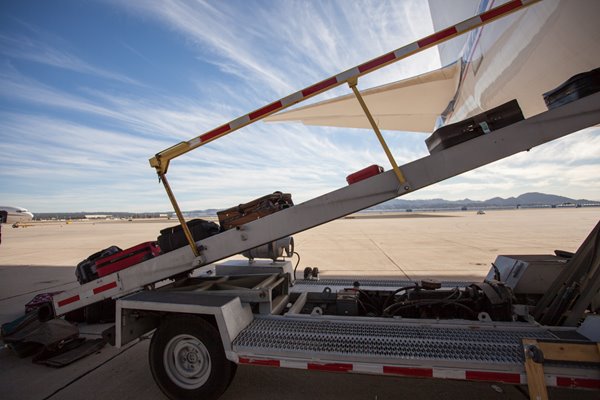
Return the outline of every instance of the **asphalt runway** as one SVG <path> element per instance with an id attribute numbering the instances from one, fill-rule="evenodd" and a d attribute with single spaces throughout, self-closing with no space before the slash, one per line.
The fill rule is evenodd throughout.
<path id="1" fill-rule="evenodd" d="M 361 218 L 339 220 L 294 236 L 302 259 L 300 266 L 318 266 L 324 276 L 348 275 L 405 278 L 435 277 L 455 280 L 482 279 L 497 254 L 549 254 L 555 249 L 574 251 L 600 219 L 600 209 L 562 209 L 491 211 L 482 216 L 471 212 L 445 213 L 446 218 Z M 86 222 L 34 224 L 18 229 L 3 227 L 0 249 L 0 323 L 10 321 L 22 313 L 24 304 L 37 293 L 75 288 L 74 264 L 99 249 L 115 243 L 123 248 L 155 238 L 160 229 L 172 225 L 174 221 L 156 221 L 136 222 L 120 221 L 116 222 Z M 396 399 L 406 397 L 420 399 L 526 399 L 523 389 L 512 385 L 462 381 L 387 377 L 259 367 L 239 366 L 235 380 L 221 399 L 261 399 L 270 398 L 293 399 Z M 148 365 L 147 352 L 148 340 L 142 340 L 120 350 L 107 345 L 99 352 L 60 369 L 33 364 L 30 358 L 19 358 L 7 348 L 0 349 L 0 398 L 5 399 L 140 399 L 165 399 L 154 383 Z M 551 389 L 550 399 L 598 399 L 598 392 Z M 92 336 L 99 330 L 82 326 L 81 331 Z"/>

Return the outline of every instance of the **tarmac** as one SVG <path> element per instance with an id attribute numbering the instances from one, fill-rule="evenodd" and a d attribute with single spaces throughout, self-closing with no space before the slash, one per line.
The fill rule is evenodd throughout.
<path id="1" fill-rule="evenodd" d="M 487 275 L 491 263 L 498 254 L 550 254 L 556 249 L 575 251 L 600 219 L 600 208 L 570 208 L 490 211 L 478 216 L 475 211 L 455 212 L 384 214 L 359 214 L 295 235 L 296 250 L 300 255 L 299 276 L 304 267 L 319 267 L 322 277 L 351 276 L 404 279 L 437 278 L 447 280 L 480 280 Z M 137 221 L 34 222 L 21 228 L 2 227 L 2 243 L 0 247 L 0 323 L 11 321 L 23 313 L 24 306 L 35 294 L 68 289 L 77 286 L 73 267 L 91 253 L 114 244 L 124 248 L 156 238 L 160 230 L 177 223 L 169 220 L 143 220 Z M 318 398 L 345 399 L 394 399 L 402 397 L 421 399 L 446 398 L 477 399 L 526 399 L 526 388 L 499 383 L 403 378 L 317 372 L 263 367 L 239 366 L 234 380 L 222 399 L 259 399 L 270 398 L 293 399 Z M 103 399 L 108 397 L 123 399 L 165 399 L 154 382 L 147 362 L 147 349 L 150 341 L 145 338 L 119 350 L 108 345 L 98 352 L 63 368 L 56 369 L 32 363 L 31 358 L 19 358 L 8 348 L 0 349 L 0 398 L 5 399 Z M 551 389 L 550 399 L 597 399 L 598 392 Z M 100 328 L 81 325 L 81 333 L 90 337 L 96 335 Z"/>

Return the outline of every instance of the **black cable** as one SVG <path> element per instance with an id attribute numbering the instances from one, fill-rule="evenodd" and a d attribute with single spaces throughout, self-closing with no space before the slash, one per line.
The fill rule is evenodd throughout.
<path id="1" fill-rule="evenodd" d="M 412 285 L 410 286 L 402 287 L 398 289 L 389 295 L 383 305 L 382 308 L 383 312 L 387 308 L 389 303 L 399 292 L 410 289 L 414 289 L 418 288 L 418 285 Z"/>
<path id="2" fill-rule="evenodd" d="M 298 267 L 300 263 L 300 257 L 299 253 L 298 253 L 294 251 L 293 254 L 295 254 L 298 258 L 297 262 L 294 268 L 294 279 L 296 279 L 296 272 Z"/>

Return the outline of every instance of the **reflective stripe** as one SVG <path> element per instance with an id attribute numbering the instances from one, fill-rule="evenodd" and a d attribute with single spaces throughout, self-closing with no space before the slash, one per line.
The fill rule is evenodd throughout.
<path id="1" fill-rule="evenodd" d="M 200 138 L 201 142 L 205 142 L 214 138 L 228 131 L 230 128 L 229 124 L 226 124 L 219 127 L 200 136 Z"/>
<path id="2" fill-rule="evenodd" d="M 496 8 L 483 13 L 480 17 L 483 22 L 493 19 L 523 6 L 522 0 L 514 0 Z"/>
<path id="3" fill-rule="evenodd" d="M 418 41 L 417 43 L 420 49 L 421 48 L 434 44 L 442 40 L 458 33 L 457 29 L 453 26 L 442 31 L 436 33 Z"/>
<path id="4" fill-rule="evenodd" d="M 109 283 L 93 289 L 93 293 L 94 295 L 100 293 L 117 287 L 117 285 L 116 281 L 112 281 L 114 282 Z"/>
<path id="5" fill-rule="evenodd" d="M 309 87 L 301 91 L 302 95 L 305 97 L 307 97 L 315 93 L 325 89 L 338 83 L 336 77 L 332 77 L 328 79 L 327 79 Z"/>
<path id="6" fill-rule="evenodd" d="M 281 101 L 276 101 L 264 107 L 249 114 L 250 121 L 251 120 L 253 120 L 262 116 L 266 114 L 274 111 L 282 107 L 282 105 Z"/>
<path id="7" fill-rule="evenodd" d="M 253 359 L 240 357 L 239 359 L 239 363 L 242 364 L 254 365 L 265 366 L 270 366 L 279 367 L 280 365 L 280 361 L 278 360 L 266 359 Z"/>
<path id="8" fill-rule="evenodd" d="M 556 382 L 557 386 L 560 387 L 586 388 L 591 389 L 600 389 L 600 379 L 573 378 L 563 377 L 557 377 Z"/>
<path id="9" fill-rule="evenodd" d="M 383 366 L 383 374 L 390 374 L 406 376 L 419 377 L 433 377 L 433 369 L 429 368 L 413 368 L 403 367 L 387 366 Z"/>
<path id="10" fill-rule="evenodd" d="M 80 296 L 79 295 L 75 295 L 75 296 L 70 297 L 62 300 L 58 302 L 58 306 L 61 307 L 75 302 L 80 300 Z"/>
<path id="11" fill-rule="evenodd" d="M 517 373 L 487 372 L 489 371 L 471 371 L 467 370 L 465 374 L 466 380 L 487 381 L 491 381 L 521 384 L 521 375 Z"/>
<path id="12" fill-rule="evenodd" d="M 323 364 L 317 363 L 307 363 L 307 369 L 310 370 L 331 371 L 336 372 L 348 372 L 353 370 L 353 365 L 346 363 L 327 363 Z"/>

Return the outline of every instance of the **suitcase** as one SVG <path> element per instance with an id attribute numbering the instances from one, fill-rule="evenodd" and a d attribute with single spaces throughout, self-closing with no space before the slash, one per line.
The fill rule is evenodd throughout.
<path id="1" fill-rule="evenodd" d="M 161 253 L 160 248 L 155 241 L 151 241 L 140 244 L 100 259 L 96 260 L 96 269 L 98 277 L 103 277 L 112 273 L 125 269 L 154 257 Z"/>
<path id="2" fill-rule="evenodd" d="M 283 209 L 293 206 L 291 194 L 277 191 L 272 194 L 261 197 L 244 204 L 221 211 L 217 213 L 222 230 L 231 229 L 274 213 Z"/>
<path id="3" fill-rule="evenodd" d="M 372 165 L 347 176 L 346 179 L 347 183 L 350 185 L 368 178 L 379 174 L 385 171 L 384 170 L 383 167 L 376 165 Z"/>
<path id="4" fill-rule="evenodd" d="M 438 129 L 429 137 L 425 141 L 430 154 L 443 150 L 487 133 L 500 129 L 524 119 L 522 112 L 518 104 L 517 100 L 513 100 L 500 106 L 467 119 L 463 121 L 442 127 Z"/>
<path id="5" fill-rule="evenodd" d="M 549 110 L 582 98 L 600 91 L 600 67 L 587 72 L 575 75 L 556 88 L 543 94 L 544 100 Z"/>
<path id="6" fill-rule="evenodd" d="M 181 225 L 178 225 L 161 230 L 158 239 L 158 244 L 163 253 L 166 253 L 171 251 L 189 245 Z M 208 237 L 220 233 L 220 226 L 213 222 L 200 219 L 195 219 L 187 222 L 189 228 L 195 241 L 198 241 Z"/>
<path id="7" fill-rule="evenodd" d="M 96 260 L 103 258 L 121 251 L 120 247 L 114 246 L 109 247 L 91 255 L 87 258 L 79 263 L 76 268 L 75 274 L 77 279 L 80 284 L 83 284 L 94 280 L 98 278 L 96 267 Z"/>

